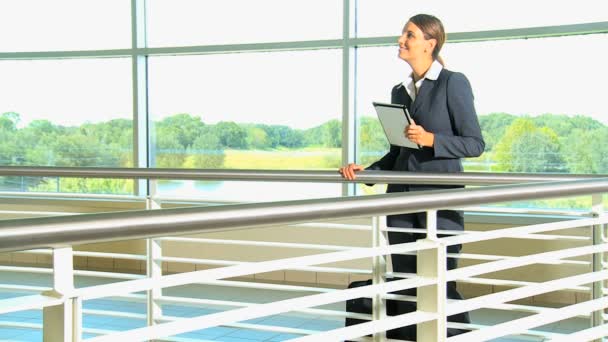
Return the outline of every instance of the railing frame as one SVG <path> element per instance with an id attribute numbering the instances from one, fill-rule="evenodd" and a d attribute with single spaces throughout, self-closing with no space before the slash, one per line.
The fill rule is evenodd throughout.
<path id="1" fill-rule="evenodd" d="M 592 217 L 604 217 L 601 193 L 608 192 L 608 179 L 584 179 L 576 181 L 493 187 L 484 189 L 452 190 L 429 193 L 376 195 L 365 198 L 318 200 L 284 202 L 268 206 L 263 204 L 235 206 L 227 210 L 220 208 L 211 208 L 177 211 L 163 210 L 163 214 L 203 226 L 178 232 L 180 234 L 206 231 L 205 223 L 210 220 L 214 226 L 230 217 L 230 209 L 240 212 L 272 211 L 272 206 L 283 205 L 297 210 L 293 214 L 289 209 L 278 217 L 256 214 L 258 218 L 269 218 L 264 222 L 251 225 L 229 224 L 225 229 L 243 228 L 296 221 L 311 218 L 297 209 L 303 205 L 310 212 L 330 212 L 326 216 L 335 218 L 373 215 L 372 243 L 374 247 L 381 247 L 383 242 L 382 224 L 377 214 L 385 214 L 426 211 L 428 221 L 427 238 L 419 243 L 432 245 L 418 251 L 418 275 L 434 281 L 418 288 L 418 305 L 420 313 L 429 312 L 432 316 L 417 317 L 419 334 L 426 341 L 445 341 L 446 311 L 445 284 L 451 278 L 446 276 L 446 244 L 436 236 L 436 209 L 491 202 L 543 197 L 560 197 L 593 193 Z M 55 278 L 52 294 L 64 299 L 62 305 L 45 307 L 45 326 L 51 323 L 54 328 L 44 332 L 45 340 L 80 340 L 81 330 L 80 326 L 82 310 L 82 298 L 77 295 L 72 298 L 73 285 L 65 282 L 64 277 L 73 278 L 73 265 L 64 261 L 72 258 L 71 244 L 83 242 L 66 233 L 60 240 L 48 244 L 55 249 L 53 253 Z M 95 214 L 82 221 L 76 217 L 69 220 L 59 217 L 52 219 L 49 226 L 47 219 L 20 220 L 16 225 L 12 222 L 0 224 L 0 234 L 19 240 L 20 232 L 10 228 L 22 225 L 21 229 L 28 229 L 28 236 L 47 233 L 49 228 L 58 225 L 71 225 L 83 228 L 83 232 L 112 230 L 112 225 L 116 223 L 103 214 Z M 162 252 L 160 241 L 153 238 L 170 232 L 157 233 L 165 226 L 155 227 L 154 222 L 144 222 L 135 228 L 123 227 L 120 239 L 150 236 L 148 254 L 149 278 L 162 277 L 162 266 L 159 262 Z M 158 301 L 162 296 L 162 288 L 148 289 L 148 324 L 155 324 L 162 315 Z M 383 284 L 383 274 L 386 267 L 386 254 L 376 254 L 373 259 L 374 269 L 374 286 L 394 284 Z M 380 178 L 394 182 L 411 182 L 411 178 L 380 175 L 362 175 L 358 182 L 378 182 Z M 373 296 L 374 310 L 373 319 L 383 319 L 385 299 L 377 293 Z M 605 224 L 594 226 L 594 244 L 605 243 Z M 605 253 L 595 253 L 593 260 L 594 271 L 604 268 Z M 594 282 L 593 299 L 602 298 L 604 280 Z M 603 310 L 594 311 L 592 322 L 595 327 L 603 323 Z M 114 237 L 87 237 L 85 242 L 113 241 Z M 129 213 L 118 219 L 134 220 L 138 218 L 143 219 L 144 215 Z M 486 175 L 475 175 L 473 182 L 478 184 L 489 181 Z M 336 174 L 313 174 L 306 177 L 321 177 L 327 182 Z M 331 208 L 309 207 L 315 204 L 330 205 L 337 201 L 345 202 Z M 0 250 L 9 250 L 16 240 L 0 243 Z M 151 196 L 148 200 L 147 210 L 160 208 Z M 384 320 L 388 326 L 404 320 L 398 316 Z M 385 335 L 379 331 L 373 335 L 374 341 L 385 341 Z M 95 218 L 97 227 L 84 229 L 83 225 Z M 454 184 L 456 177 L 440 175 L 446 183 Z M 434 175 L 425 175 L 423 179 L 417 178 L 416 182 L 428 182 Z M 121 173 L 116 177 L 133 176 L 132 170 Z M 219 218 L 207 215 L 198 216 L 209 212 L 221 214 Z M 139 232 L 133 236 L 125 233 L 134 228 Z M 50 316 L 61 317 L 60 321 L 51 322 Z M 532 178 L 524 181 L 533 182 L 543 178 Z M 167 174 L 156 174 L 160 178 L 170 176 Z M 63 233 L 70 227 L 64 227 Z M 355 212 L 348 209 L 354 207 Z"/>
<path id="2" fill-rule="evenodd" d="M 601 193 L 594 193 L 592 196 L 592 200 L 591 217 L 602 217 L 606 216 Z M 608 239 L 603 236 L 606 225 L 594 225 L 592 228 L 592 241 L 593 245 L 608 243 Z M 592 255 L 592 268 L 593 272 L 597 272 L 603 269 L 608 271 L 608 268 L 602 262 L 608 253 L 597 253 Z M 604 289 L 606 282 L 604 281 L 594 282 L 592 288 L 591 298 L 597 300 L 605 296 L 606 294 Z M 593 312 L 591 316 L 591 327 L 595 327 L 603 325 L 606 321 L 604 317 L 605 316 L 604 309 Z M 595 342 L 600 342 L 604 339 L 596 339 Z"/>

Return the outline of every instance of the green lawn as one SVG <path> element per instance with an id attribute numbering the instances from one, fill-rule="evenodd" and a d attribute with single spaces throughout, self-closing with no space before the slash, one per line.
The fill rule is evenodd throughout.
<path id="1" fill-rule="evenodd" d="M 289 150 L 275 150 L 271 151 L 251 150 L 225 150 L 224 168 L 231 169 L 337 169 L 341 163 L 341 150 L 338 148 L 319 148 L 293 151 Z"/>

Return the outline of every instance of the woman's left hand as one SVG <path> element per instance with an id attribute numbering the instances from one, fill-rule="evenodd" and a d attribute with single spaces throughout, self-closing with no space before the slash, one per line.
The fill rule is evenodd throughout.
<path id="1" fill-rule="evenodd" d="M 404 132 L 405 136 L 411 141 L 417 144 L 422 146 L 433 147 L 434 143 L 434 134 L 426 131 L 423 127 L 418 125 L 413 121 Z"/>

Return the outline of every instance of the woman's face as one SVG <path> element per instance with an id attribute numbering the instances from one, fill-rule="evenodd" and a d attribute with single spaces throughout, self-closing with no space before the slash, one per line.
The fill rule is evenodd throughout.
<path id="1" fill-rule="evenodd" d="M 411 22 L 408 22 L 405 26 L 401 35 L 398 40 L 399 50 L 399 57 L 408 63 L 421 58 L 427 55 L 431 56 L 432 49 L 430 49 L 432 45 L 431 40 L 426 40 L 423 33 L 420 28 Z"/>

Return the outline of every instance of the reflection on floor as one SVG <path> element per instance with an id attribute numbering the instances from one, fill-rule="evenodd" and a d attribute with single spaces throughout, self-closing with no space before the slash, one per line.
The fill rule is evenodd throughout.
<path id="1" fill-rule="evenodd" d="M 146 304 L 115 299 L 85 300 L 83 308 L 91 310 L 118 311 L 128 313 L 141 314 L 141 318 L 112 317 L 103 315 L 85 314 L 83 320 L 83 328 L 90 331 L 83 333 L 83 339 L 89 338 L 112 331 L 121 331 L 145 326 Z M 217 299 L 255 303 L 260 303 L 294 297 L 302 293 L 197 285 L 190 285 L 166 289 L 164 295 L 198 298 Z M 175 336 L 167 340 L 180 341 L 216 341 L 239 342 L 267 341 L 272 342 L 288 340 L 302 335 L 268 331 L 247 329 L 240 327 L 214 327 Z M 29 310 L 0 315 L 0 341 L 42 341 L 42 310 Z M 321 317 L 309 314 L 297 313 L 286 313 L 242 322 L 252 324 L 320 331 L 335 329 L 343 326 L 343 318 Z M 221 311 L 226 309 L 216 306 L 208 306 L 162 305 L 164 316 L 193 317 Z M 0 272 L 0 284 L 15 284 L 37 286 L 49 286 L 51 280 L 48 275 L 35 275 L 22 273 Z M 473 324 L 491 325 L 515 318 L 527 316 L 526 314 L 492 310 L 479 310 L 472 313 Z M 555 323 L 535 329 L 555 333 L 566 333 L 583 329 L 588 326 L 590 320 L 578 318 Z M 76 277 L 76 287 L 90 286 L 108 282 L 104 279 L 87 277 Z M 538 337 L 513 336 L 494 340 L 498 342 L 541 341 Z M 25 293 L 0 292 L 0 299 L 29 295 Z M 337 310 L 344 310 L 344 304 L 334 304 L 323 308 Z"/>

